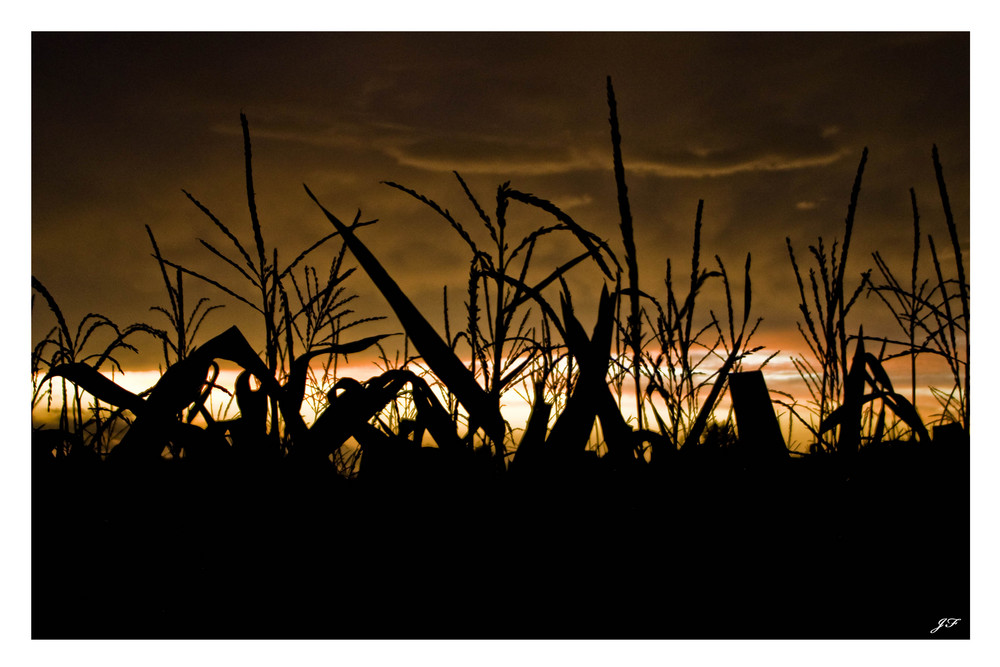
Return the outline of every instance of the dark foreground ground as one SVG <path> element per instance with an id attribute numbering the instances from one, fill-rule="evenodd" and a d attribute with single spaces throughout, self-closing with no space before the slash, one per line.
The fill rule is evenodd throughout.
<path id="1" fill-rule="evenodd" d="M 484 469 L 449 471 L 434 468 L 378 480 L 347 482 L 319 468 L 190 466 L 178 460 L 144 468 L 121 468 L 102 462 L 36 462 L 33 472 L 32 634 L 36 638 L 969 638 L 969 445 L 929 448 L 901 444 L 864 454 L 849 474 L 829 458 L 809 458 L 761 468 L 720 451 L 677 457 L 659 470 L 611 471 L 597 465 L 525 477 L 495 477 Z M 962 620 L 931 634 L 945 617 Z"/>

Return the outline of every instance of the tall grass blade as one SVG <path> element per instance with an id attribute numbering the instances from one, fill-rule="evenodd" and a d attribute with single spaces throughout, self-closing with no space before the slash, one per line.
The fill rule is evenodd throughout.
<path id="1" fill-rule="evenodd" d="M 969 293 L 962 251 L 958 237 L 957 228 L 951 208 L 950 203 L 936 144 L 932 150 L 932 155 L 941 199 L 945 214 L 947 225 L 955 256 L 962 310 L 962 315 L 965 327 L 965 358 L 966 362 L 964 378 L 963 423 L 968 427 L 969 413 L 970 372 L 970 347 L 969 324 L 970 316 Z"/>
<path id="2" fill-rule="evenodd" d="M 845 222 L 845 234 L 839 263 L 834 284 L 834 295 L 838 309 L 838 332 L 840 340 L 840 349 L 841 369 L 845 377 L 848 373 L 846 356 L 847 342 L 845 326 L 847 313 L 850 306 L 844 302 L 844 277 L 859 195 L 865 166 L 868 154 L 868 148 L 864 147 L 857 171 L 851 195 Z"/>
<path id="3" fill-rule="evenodd" d="M 258 274 L 263 276 L 264 272 L 266 254 L 255 199 L 255 194 L 253 185 L 251 143 L 247 118 L 245 114 L 241 112 L 240 117 L 244 143 L 244 148 L 246 183 L 246 189 L 249 209 L 254 237 L 258 253 L 259 263 Z"/>
<path id="4" fill-rule="evenodd" d="M 610 75 L 607 79 L 607 96 L 609 109 L 613 155 L 613 167 L 617 191 L 620 219 L 620 225 L 623 241 L 630 293 L 627 337 L 632 356 L 632 374 L 634 379 L 638 428 L 643 429 L 643 415 L 640 365 L 642 340 L 641 321 L 639 310 L 639 287 L 637 257 L 630 206 L 621 149 L 621 137 L 617 112 L 617 106 Z"/>

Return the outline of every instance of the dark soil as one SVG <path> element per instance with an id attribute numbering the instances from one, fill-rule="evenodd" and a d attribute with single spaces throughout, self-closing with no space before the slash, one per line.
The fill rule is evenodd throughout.
<path id="1" fill-rule="evenodd" d="M 525 476 L 435 465 L 412 472 L 349 482 L 321 468 L 190 465 L 180 460 L 128 468 L 101 461 L 49 460 L 35 463 L 33 474 L 32 634 L 37 638 L 969 638 L 969 445 L 926 447 L 901 443 L 864 451 L 849 470 L 831 457 L 810 457 L 757 466 L 723 450 L 705 450 L 634 470 L 612 470 L 596 460 Z M 942 618 L 961 618 L 961 622 L 932 634 Z"/>

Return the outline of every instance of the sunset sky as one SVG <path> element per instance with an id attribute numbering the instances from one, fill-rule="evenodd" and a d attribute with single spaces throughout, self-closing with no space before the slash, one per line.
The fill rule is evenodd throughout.
<path id="1" fill-rule="evenodd" d="M 970 142 L 970 54 L 968 33 L 494 33 L 34 34 L 32 41 L 31 272 L 49 288 L 72 324 L 94 311 L 122 325 L 141 320 L 163 328 L 167 321 L 149 308 L 168 301 L 143 225 L 150 225 L 165 257 L 245 292 L 240 277 L 197 243 L 198 237 L 228 251 L 227 240 L 181 192 L 185 188 L 252 246 L 244 183 L 240 111 L 248 116 L 253 143 L 255 187 L 264 237 L 284 264 L 332 229 L 301 187 L 304 182 L 340 218 L 380 219 L 360 235 L 434 324 L 442 326 L 441 288 L 447 284 L 452 308 L 460 308 L 468 275 L 468 249 L 443 219 L 422 204 L 379 181 L 397 181 L 442 204 L 483 242 L 488 238 L 451 171 L 457 170 L 487 209 L 501 182 L 552 201 L 622 255 L 604 78 L 613 77 L 643 289 L 661 298 L 667 257 L 679 278 L 688 270 L 697 200 L 705 199 L 702 265 L 718 254 L 733 277 L 739 307 L 745 254 L 752 253 L 754 315 L 765 318 L 755 342 L 781 354 L 774 367 L 803 349 L 796 332 L 797 294 L 784 240 L 790 236 L 804 268 L 810 242 L 840 238 L 861 149 L 870 148 L 850 252 L 849 289 L 878 249 L 898 274 L 909 276 L 912 230 L 909 187 L 916 188 L 924 235 L 933 233 L 949 276 L 953 265 L 931 158 L 931 146 L 938 146 L 968 263 Z M 188 277 L 188 304 L 201 295 L 226 306 L 206 319 L 201 340 L 235 323 L 259 346 L 258 321 L 248 307 Z M 597 269 L 582 264 L 569 277 L 575 300 L 590 320 L 602 280 Z M 392 314 L 360 271 L 347 281 L 359 316 Z M 550 237 L 535 252 L 536 280 L 578 251 L 566 238 Z M 874 297 L 858 306 L 852 327 L 864 322 L 868 335 L 897 334 Z M 141 354 L 119 357 L 126 370 L 154 369 L 162 357 L 156 342 L 137 336 Z M 517 239 L 545 219 L 516 204 L 508 214 Z M 35 302 L 31 337 L 37 341 L 54 322 L 43 303 Z M 707 289 L 700 306 L 725 309 L 720 286 Z M 357 329 L 358 336 L 400 330 L 393 320 Z M 310 258 L 322 267 L 337 247 L 333 242 Z M 922 276 L 934 272 L 924 241 Z"/>

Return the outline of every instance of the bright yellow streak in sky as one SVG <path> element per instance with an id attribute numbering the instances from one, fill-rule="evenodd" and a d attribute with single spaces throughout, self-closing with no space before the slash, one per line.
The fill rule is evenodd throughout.
<path id="1" fill-rule="evenodd" d="M 763 370 L 768 388 L 789 393 L 801 403 L 800 414 L 808 419 L 806 404 L 808 400 L 802 381 L 788 356 L 781 355 L 771 360 Z M 517 386 L 503 395 L 501 413 L 515 431 L 515 441 L 528 421 L 531 409 L 525 386 Z M 154 386 L 161 376 L 160 369 L 103 374 L 129 391 L 138 394 Z M 809 432 L 796 420 L 792 420 L 790 436 L 788 410 L 775 402 L 774 408 L 787 444 L 791 449 L 802 450 L 812 441 Z M 214 389 L 205 406 L 216 419 L 231 419 L 237 417 L 238 409 L 230 395 L 219 389 Z M 51 407 L 47 409 L 45 399 L 32 411 L 33 425 L 52 424 L 58 419 L 62 396 L 60 385 L 57 380 L 53 385 Z M 385 369 L 371 362 L 338 363 L 337 372 L 338 378 L 348 377 L 363 381 L 381 374 Z M 929 430 L 934 417 L 940 409 L 929 388 L 918 375 L 917 408 Z M 636 423 L 634 386 L 626 379 L 619 402 L 624 417 L 632 426 Z M 892 363 L 889 369 L 897 386 L 895 390 L 909 399 L 908 361 Z M 216 383 L 232 392 L 240 369 L 221 369 Z M 725 422 L 731 406 L 728 390 L 722 396 L 713 414 L 718 422 Z M 301 414 L 308 424 L 313 423 L 323 407 L 314 405 L 307 399 L 302 403 Z M 743 370 L 755 370 L 766 358 L 765 354 L 757 353 L 744 360 Z M 708 360 L 701 369 L 707 373 L 715 371 L 721 364 L 718 360 Z M 94 399 L 84 392 L 82 403 L 86 412 Z M 444 393 L 432 384 L 432 388 L 444 405 Z M 654 397 L 653 402 L 664 416 L 661 399 Z M 647 411 L 647 423 L 654 423 L 651 413 Z M 419 374 L 421 369 L 412 363 L 410 368 Z M 945 377 L 934 375 L 941 378 L 940 386 L 946 386 Z M 67 383 L 68 391 L 73 392 L 72 383 Z M 926 367 L 922 366 L 919 373 L 927 373 Z M 195 423 L 204 423 L 200 415 Z M 315 368 L 318 376 L 323 369 Z"/>

